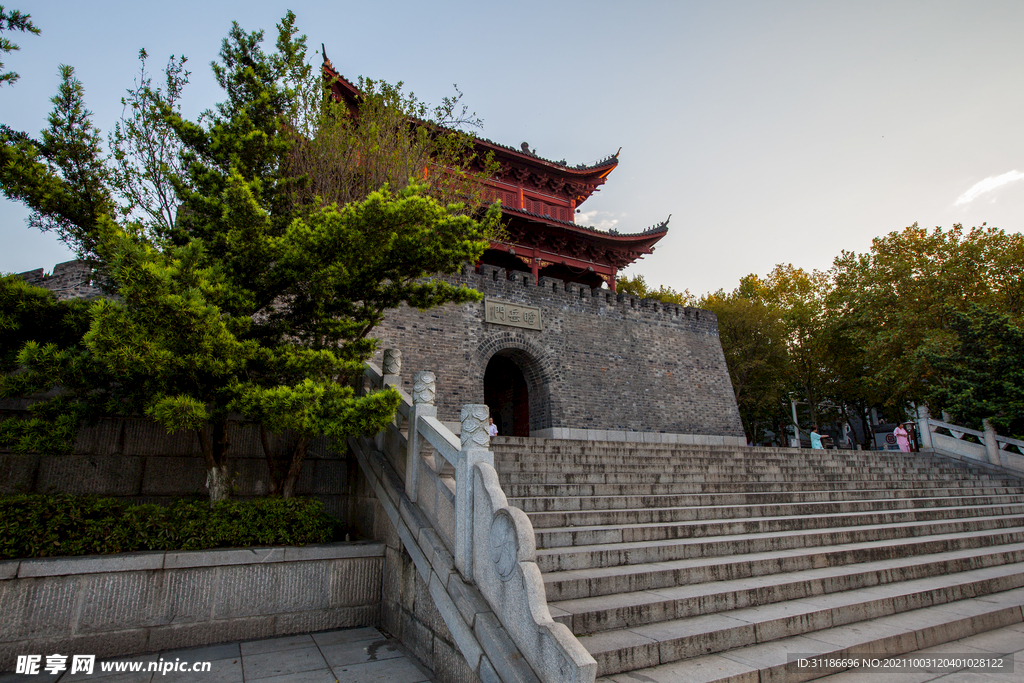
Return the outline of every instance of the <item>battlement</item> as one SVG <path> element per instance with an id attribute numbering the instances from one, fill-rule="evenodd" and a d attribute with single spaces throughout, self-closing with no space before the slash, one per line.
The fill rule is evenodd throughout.
<path id="1" fill-rule="evenodd" d="M 486 295 L 507 298 L 523 303 L 540 306 L 571 306 L 583 311 L 605 315 L 618 315 L 628 319 L 642 317 L 664 321 L 673 321 L 717 334 L 717 318 L 713 312 L 698 308 L 663 302 L 652 298 L 641 298 L 625 293 L 616 293 L 604 288 L 591 288 L 581 284 L 543 276 L 536 284 L 532 274 L 519 271 L 508 271 L 498 266 L 482 265 L 477 269 L 467 263 L 455 281 L 478 290 Z"/>
<path id="2" fill-rule="evenodd" d="M 93 268 L 79 259 L 56 264 L 51 274 L 46 274 L 42 268 L 17 274 L 21 278 L 29 284 L 49 290 L 60 300 L 84 298 L 88 299 L 103 296 L 103 292 L 99 286 Z"/>

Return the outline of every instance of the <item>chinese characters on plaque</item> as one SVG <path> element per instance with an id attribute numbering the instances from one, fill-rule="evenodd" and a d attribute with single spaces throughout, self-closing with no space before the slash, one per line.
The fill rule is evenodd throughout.
<path id="1" fill-rule="evenodd" d="M 492 299 L 485 299 L 485 322 L 537 330 L 541 330 L 541 314 L 539 308 L 524 306 Z"/>

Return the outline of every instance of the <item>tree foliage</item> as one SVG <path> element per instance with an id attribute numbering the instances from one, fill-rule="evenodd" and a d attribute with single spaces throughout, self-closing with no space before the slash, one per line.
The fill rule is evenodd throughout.
<path id="1" fill-rule="evenodd" d="M 41 32 L 31 21 L 31 15 L 22 13 L 18 10 L 8 11 L 0 4 L 0 54 L 16 51 L 21 48 L 2 33 L 15 31 L 31 33 L 37 35 Z M 11 70 L 7 72 L 0 72 L 0 86 L 6 83 L 12 84 L 19 79 L 19 75 Z M 4 64 L 0 60 L 0 69 L 4 69 Z"/>
<path id="2" fill-rule="evenodd" d="M 1024 328 L 1009 316 L 973 303 L 966 311 L 951 310 L 947 312 L 952 330 L 956 336 L 956 342 L 946 353 L 928 349 L 923 354 L 934 369 L 937 379 L 927 395 L 929 406 L 936 411 L 947 411 L 963 424 L 979 428 L 985 418 L 1005 434 L 1024 439 Z"/>
<path id="3" fill-rule="evenodd" d="M 736 290 L 705 295 L 695 304 L 717 313 L 720 338 L 747 435 L 759 441 L 765 431 L 790 422 L 789 400 L 798 400 L 806 422 L 801 427 L 838 420 L 864 422 L 873 407 L 893 419 L 906 419 L 913 405 L 928 401 L 944 407 L 960 419 L 975 423 L 986 417 L 1005 429 L 1016 429 L 1021 412 L 1011 388 L 1020 356 L 1014 350 L 1013 335 L 1024 317 L 1024 236 L 988 227 L 925 230 L 916 225 L 875 239 L 867 253 L 843 251 L 827 272 L 808 272 L 791 265 L 779 265 L 764 277 L 752 274 L 742 278 Z M 620 290 L 640 296 L 659 296 L 640 277 L 619 279 Z"/>
<path id="4" fill-rule="evenodd" d="M 73 124 L 56 143 L 7 138 L 3 147 L 29 171 L 2 176 L 4 193 L 32 206 L 43 229 L 54 223 L 62 237 L 95 260 L 114 296 L 93 302 L 79 350 L 89 368 L 100 368 L 97 396 L 112 413 L 141 412 L 173 431 L 195 430 L 206 461 L 211 500 L 228 496 L 232 421 L 240 417 L 260 422 L 265 431 L 295 435 L 291 453 L 268 453 L 274 491 L 291 496 L 310 438 L 323 434 L 336 438 L 381 429 L 397 409 L 398 395 L 392 388 L 357 398 L 353 389 L 377 343 L 370 335 L 387 310 L 404 304 L 421 308 L 477 300 L 479 293 L 428 276 L 455 272 L 463 262 L 478 260 L 501 213 L 495 205 L 482 214 L 461 203 L 438 201 L 446 192 L 478 182 L 482 162 L 458 155 L 470 142 L 445 142 L 435 129 L 426 138 L 408 119 L 410 102 L 395 87 L 378 85 L 354 114 L 328 98 L 324 81 L 306 62 L 305 36 L 299 36 L 291 12 L 280 23 L 274 52 L 264 51 L 262 31 L 247 33 L 234 23 L 212 68 L 226 99 L 193 121 L 183 117 L 178 101 L 187 78 L 183 59 L 169 61 L 164 89 L 154 88 L 144 68 L 125 102 L 126 114 L 111 136 L 113 158 L 105 164 L 78 85 L 67 69 L 56 111 Z M 456 162 L 451 173 L 464 176 L 442 193 L 400 174 L 447 148 Z M 331 140 L 339 129 L 357 141 L 347 153 L 357 163 L 346 173 L 326 180 L 316 175 Z M 65 391 L 40 406 L 54 406 L 71 435 L 86 411 L 83 397 Z M 50 159 L 47 150 L 78 154 L 88 172 L 77 177 Z M 27 376 L 56 378 L 61 374 L 38 357 L 19 357 Z M 71 216 L 49 198 L 60 191 L 73 200 L 103 196 Z M 372 145 L 376 129 L 389 126 L 387 143 Z M 22 421 L 18 429 L 39 432 L 43 425 Z"/>
<path id="5" fill-rule="evenodd" d="M 768 430 L 777 431 L 779 423 L 786 421 L 786 407 L 784 400 L 788 386 L 788 353 L 786 328 L 778 312 L 760 293 L 756 276 L 747 276 L 737 289 L 729 293 L 720 290 L 702 297 L 698 305 L 715 313 L 718 320 L 720 338 L 736 400 L 747 435 L 754 442 L 761 443 Z"/>
<path id="6" fill-rule="evenodd" d="M 647 285 L 644 276 L 638 274 L 632 277 L 622 276 L 616 279 L 616 289 L 617 293 L 629 294 L 641 298 L 649 298 L 658 300 L 662 302 L 687 306 L 693 306 L 697 304 L 695 297 L 687 290 L 679 292 L 670 287 L 660 285 L 657 290 Z"/>

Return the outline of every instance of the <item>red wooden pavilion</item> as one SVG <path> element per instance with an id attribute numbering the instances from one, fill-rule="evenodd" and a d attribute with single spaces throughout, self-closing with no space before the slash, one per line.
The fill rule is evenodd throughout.
<path id="1" fill-rule="evenodd" d="M 602 230 L 577 224 L 574 219 L 579 206 L 598 190 L 618 164 L 619 152 L 591 165 L 570 166 L 564 161 L 552 161 L 539 157 L 524 143 L 517 149 L 487 140 L 478 138 L 475 143 L 480 158 L 492 153 L 500 168 L 486 184 L 491 195 L 502 202 L 506 241 L 492 241 L 482 258 L 481 263 L 532 273 L 536 280 L 545 276 L 595 287 L 605 284 L 614 291 L 618 271 L 653 251 L 654 246 L 668 231 L 668 219 L 639 233 L 628 234 Z M 335 97 L 354 104 L 360 96 L 358 88 L 339 74 L 324 52 L 323 72 L 331 81 Z"/>

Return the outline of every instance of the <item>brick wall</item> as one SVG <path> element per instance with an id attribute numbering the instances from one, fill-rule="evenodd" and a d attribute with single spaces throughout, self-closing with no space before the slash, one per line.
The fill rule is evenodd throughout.
<path id="1" fill-rule="evenodd" d="M 554 429 L 609 430 L 743 437 L 743 430 L 719 340 L 716 317 L 711 312 L 644 299 L 544 277 L 537 285 L 529 274 L 488 266 L 464 267 L 462 273 L 445 279 L 480 290 L 485 296 L 541 309 L 542 331 L 484 323 L 484 304 L 451 305 L 426 311 L 403 307 L 389 313 L 373 335 L 383 340 L 379 348 L 396 347 L 403 352 L 403 388 L 410 389 L 414 371 L 431 370 L 437 375 L 438 418 L 444 421 L 456 421 L 462 404 L 484 402 L 483 376 L 489 360 L 496 352 L 512 358 L 523 372 L 529 388 L 531 432 Z M 41 270 L 21 274 L 27 281 L 52 289 L 60 298 L 97 295 L 89 268 L 78 261 L 55 265 L 53 275 L 44 277 Z"/>
<path id="2" fill-rule="evenodd" d="M 483 265 L 478 273 L 468 265 L 460 275 L 447 278 L 450 282 L 473 287 L 488 297 L 541 309 L 542 331 L 530 330 L 484 322 L 484 302 L 420 311 L 405 307 L 389 313 L 373 334 L 382 340 L 380 349 L 394 347 L 403 351 L 403 388 L 410 390 L 414 371 L 429 370 L 436 374 L 438 417 L 444 421 L 456 421 L 462 404 L 484 402 L 483 376 L 489 360 L 497 352 L 511 357 L 522 370 L 530 391 L 530 429 L 562 428 L 743 436 L 743 432 L 718 335 L 717 320 L 712 312 L 657 302 L 543 277 L 537 286 L 528 273 L 513 273 L 511 280 L 503 269 Z"/>
<path id="3" fill-rule="evenodd" d="M 42 268 L 18 274 L 22 279 L 32 285 L 44 288 L 54 292 L 58 299 L 91 298 L 103 295 L 101 291 L 97 285 L 91 267 L 82 261 L 74 260 L 55 265 L 52 273 L 47 276 Z"/>
<path id="4" fill-rule="evenodd" d="M 143 418 L 102 419 L 98 424 L 80 429 L 73 455 L 17 454 L 0 447 L 0 495 L 22 492 L 61 492 L 119 497 L 141 502 L 165 504 L 182 497 L 205 496 L 206 469 L 197 435 L 192 430 L 169 434 L 160 425 Z M 355 462 L 344 452 L 333 450 L 330 440 L 322 437 L 311 441 L 296 489 L 297 495 L 319 498 L 329 513 L 343 520 L 350 519 L 350 482 L 356 468 Z M 243 498 L 266 495 L 269 475 L 258 426 L 239 420 L 229 425 L 230 450 L 228 464 L 232 479 L 232 497 Z M 275 454 L 288 454 L 295 437 L 289 435 L 269 435 L 269 443 Z M 0 401 L 0 414 L 23 410 L 27 401 Z"/>

